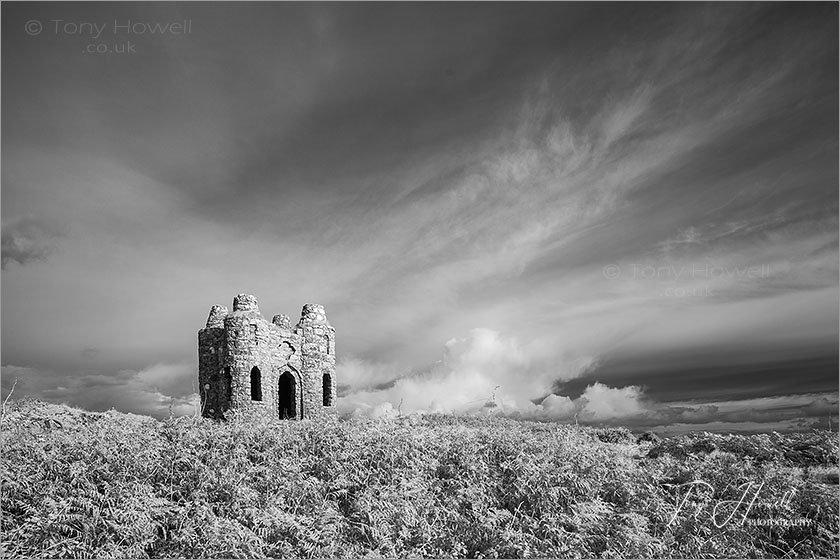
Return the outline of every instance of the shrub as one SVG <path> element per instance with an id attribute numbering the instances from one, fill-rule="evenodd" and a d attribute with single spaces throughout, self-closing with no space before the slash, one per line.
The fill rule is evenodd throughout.
<path id="1" fill-rule="evenodd" d="M 604 428 L 595 430 L 594 434 L 597 439 L 603 442 L 608 443 L 624 444 L 627 443 L 634 443 L 635 439 L 631 432 L 627 428 L 621 427 L 615 428 Z"/>
<path id="2" fill-rule="evenodd" d="M 383 420 L 248 422 L 235 418 L 223 423 L 193 418 L 170 419 L 162 422 L 127 415 L 50 409 L 34 401 L 12 405 L 2 420 L 4 453 L 0 459 L 3 551 L 11 557 L 411 557 L 830 557 L 836 552 L 838 527 L 837 487 L 807 474 L 809 468 L 836 473 L 836 438 L 826 433 L 758 436 L 695 434 L 661 442 L 659 454 L 643 456 L 627 429 L 607 430 L 488 417 L 475 418 L 438 415 Z M 760 486 L 762 503 L 788 496 L 776 510 L 754 507 L 751 516 L 809 520 L 808 526 L 768 527 L 735 523 L 716 524 L 711 505 L 737 502 L 743 490 Z M 712 489 L 685 493 L 699 479 Z"/>

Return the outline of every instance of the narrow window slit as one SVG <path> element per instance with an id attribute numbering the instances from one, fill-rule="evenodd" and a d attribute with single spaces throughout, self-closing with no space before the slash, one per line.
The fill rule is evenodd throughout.
<path id="1" fill-rule="evenodd" d="M 258 367 L 254 366 L 251 371 L 250 375 L 251 383 L 251 399 L 254 401 L 262 401 L 261 377 L 261 373 Z"/>

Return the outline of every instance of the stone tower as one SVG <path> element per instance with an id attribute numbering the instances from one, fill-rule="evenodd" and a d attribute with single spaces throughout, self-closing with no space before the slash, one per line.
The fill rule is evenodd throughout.
<path id="1" fill-rule="evenodd" d="M 275 315 L 271 323 L 260 314 L 256 297 L 241 293 L 234 298 L 232 311 L 218 304 L 212 307 L 205 327 L 198 332 L 199 376 L 202 416 L 223 419 L 225 410 L 236 409 L 267 419 L 291 419 L 316 418 L 335 412 L 336 389 L 335 376 L 335 330 L 327 320 L 323 306 L 316 304 L 304 304 L 299 322 L 293 328 L 287 315 Z"/>

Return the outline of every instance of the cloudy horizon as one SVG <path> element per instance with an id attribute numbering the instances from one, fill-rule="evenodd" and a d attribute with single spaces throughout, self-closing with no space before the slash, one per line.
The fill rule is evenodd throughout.
<path id="1" fill-rule="evenodd" d="M 531 419 L 627 426 L 638 430 L 786 431 L 838 425 L 838 15 L 836 3 L 639 4 L 635 3 L 27 3 L 2 3 L 2 397 L 27 395 L 101 411 L 109 408 L 156 416 L 194 413 L 198 332 L 213 304 L 229 305 L 238 292 L 256 295 L 263 315 L 297 315 L 306 302 L 322 303 L 336 332 L 337 379 L 341 412 L 371 417 L 427 411 L 502 414 Z"/>

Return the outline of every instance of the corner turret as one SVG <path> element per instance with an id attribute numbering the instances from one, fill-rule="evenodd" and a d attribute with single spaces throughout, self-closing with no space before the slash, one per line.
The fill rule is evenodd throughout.
<path id="1" fill-rule="evenodd" d="M 287 330 L 291 330 L 291 320 L 289 316 L 284 314 L 278 314 L 273 317 L 272 323 L 282 329 Z"/>
<path id="2" fill-rule="evenodd" d="M 259 308 L 257 300 L 253 295 L 245 294 L 238 294 L 233 301 L 233 312 L 241 312 L 246 311 L 259 313 Z"/>
<path id="3" fill-rule="evenodd" d="M 214 305 L 211 309 L 206 325 L 206 328 L 216 328 L 223 327 L 225 318 L 229 313 L 228 308 L 220 305 Z"/>
<path id="4" fill-rule="evenodd" d="M 328 321 L 323 305 L 312 303 L 308 303 L 303 306 L 300 319 L 294 331 L 303 337 L 303 375 L 320 388 L 320 399 L 313 391 L 310 395 L 313 400 L 311 406 L 320 405 L 324 407 L 334 407 L 336 396 L 335 369 L 335 330 Z"/>

